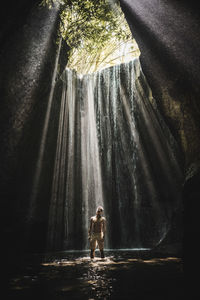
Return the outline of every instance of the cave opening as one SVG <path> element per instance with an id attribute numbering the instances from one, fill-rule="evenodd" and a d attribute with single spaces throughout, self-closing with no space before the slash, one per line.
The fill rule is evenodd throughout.
<path id="1" fill-rule="evenodd" d="M 67 68 L 75 70 L 80 74 L 86 74 L 93 73 L 107 67 L 126 62 L 132 60 L 140 55 L 140 52 L 137 43 L 133 37 L 124 15 L 121 9 L 118 1 L 82 1 L 80 6 L 80 1 L 73 1 L 73 5 L 66 5 L 61 9 L 60 20 L 61 18 L 60 33 L 61 37 L 65 40 L 69 46 Z"/>

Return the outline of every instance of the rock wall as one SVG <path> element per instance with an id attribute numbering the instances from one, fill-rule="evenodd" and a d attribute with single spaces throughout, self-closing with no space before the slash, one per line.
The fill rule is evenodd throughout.
<path id="1" fill-rule="evenodd" d="M 200 145 L 200 126 L 199 122 L 200 112 L 200 106 L 198 101 L 200 89 L 200 64 L 198 50 L 200 46 L 199 33 L 199 16 L 193 1 L 189 4 L 185 1 L 165 1 L 155 0 L 149 1 L 145 0 L 141 1 L 121 0 L 120 2 L 132 32 L 139 46 L 141 53 L 141 64 L 159 108 L 174 136 L 182 149 L 184 166 L 186 177 L 190 177 L 192 172 L 196 172 L 199 167 L 200 155 L 199 149 Z"/>
<path id="2" fill-rule="evenodd" d="M 200 90 L 200 58 L 199 54 L 200 44 L 200 20 L 198 4 L 196 1 L 161 0 L 120 0 L 121 6 L 124 12 L 132 32 L 139 46 L 141 53 L 141 62 L 143 70 L 149 83 L 158 106 L 161 113 L 179 144 L 182 151 L 182 159 L 183 169 L 185 173 L 185 181 L 183 186 L 184 230 L 184 237 L 183 241 L 185 269 L 189 280 L 193 273 L 192 268 L 194 260 L 198 254 L 198 247 L 192 247 L 200 233 L 199 228 L 198 204 L 200 197 L 199 185 L 200 181 L 200 104 L 199 100 Z M 193 275 L 193 287 L 195 287 L 195 279 Z"/>
<path id="3" fill-rule="evenodd" d="M 21 1 L 9 6 L 5 6 L 4 24 L 1 28 L 0 40 L 1 44 L 0 53 L 0 95 L 1 99 L 0 110 L 0 187 L 2 232 L 2 242 L 5 246 L 6 252 L 11 253 L 14 248 L 16 253 L 24 249 L 28 249 L 34 246 L 38 251 L 44 247 L 43 236 L 45 229 L 45 216 L 48 199 L 48 188 L 51 181 L 44 179 L 44 202 L 37 204 L 38 208 L 35 213 L 34 220 L 28 217 L 28 212 L 30 208 L 30 195 L 32 188 L 39 150 L 42 130 L 44 126 L 44 121 L 52 86 L 52 78 L 55 67 L 55 62 L 58 48 L 57 41 L 57 33 L 59 22 L 58 14 L 60 9 L 56 8 L 49 10 L 46 8 L 38 7 L 39 1 Z M 35 231 L 35 226 L 37 229 L 36 240 L 31 237 L 31 230 Z M 36 224 L 32 230 L 32 223 Z M 53 155 L 54 149 L 52 148 L 51 154 Z M 51 169 L 51 163 L 48 168 Z"/>

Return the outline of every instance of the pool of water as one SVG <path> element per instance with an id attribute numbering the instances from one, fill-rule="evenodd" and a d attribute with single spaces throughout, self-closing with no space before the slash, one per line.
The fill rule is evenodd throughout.
<path id="1" fill-rule="evenodd" d="M 183 279 L 182 262 L 181 258 L 166 256 L 154 256 L 150 255 L 149 251 L 117 251 L 105 250 L 106 258 L 101 260 L 97 249 L 95 259 L 91 260 L 88 251 L 74 252 L 70 251 L 57 253 L 48 254 L 39 264 L 29 264 L 10 280 L 9 294 L 12 299 L 35 299 L 38 297 L 46 299 L 62 300 L 67 299 L 148 299 L 150 296 L 156 299 L 180 299 L 176 297 L 183 295 Z"/>

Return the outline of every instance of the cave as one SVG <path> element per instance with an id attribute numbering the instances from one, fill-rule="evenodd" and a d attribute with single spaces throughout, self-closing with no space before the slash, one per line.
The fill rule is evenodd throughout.
<path id="1" fill-rule="evenodd" d="M 0 176 L 3 266 L 5 286 L 9 299 L 25 299 L 43 295 L 52 299 L 63 299 L 67 297 L 79 299 L 121 299 L 137 297 L 144 300 L 147 296 L 159 299 L 178 299 L 184 296 L 183 269 L 187 280 L 192 279 L 192 286 L 188 295 L 195 291 L 194 263 L 198 257 L 198 247 L 192 247 L 199 237 L 198 210 L 200 167 L 199 85 L 200 81 L 199 58 L 199 16 L 196 1 L 120 0 L 120 6 L 140 51 L 140 56 L 132 61 L 103 69 L 95 73 L 82 75 L 67 68 L 69 44 L 58 38 L 60 6 L 50 8 L 41 5 L 41 1 L 21 1 L 6 4 L 1 12 L 0 49 L 0 93 L 1 97 L 0 122 Z M 97 205 L 103 205 L 108 222 L 108 231 L 105 243 L 107 260 L 102 261 L 97 257 L 93 263 L 86 257 L 89 250 L 87 241 L 88 219 L 95 211 Z"/>

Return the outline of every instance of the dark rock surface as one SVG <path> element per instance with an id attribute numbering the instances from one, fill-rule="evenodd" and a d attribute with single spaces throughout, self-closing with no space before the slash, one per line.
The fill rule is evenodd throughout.
<path id="1" fill-rule="evenodd" d="M 167 123 L 182 149 L 184 160 L 184 166 L 186 174 L 190 173 L 193 165 L 198 163 L 200 159 L 200 154 L 199 150 L 200 144 L 200 125 L 199 121 L 200 117 L 200 106 L 198 101 L 200 90 L 200 60 L 198 50 L 200 46 L 200 20 L 196 5 L 194 1 L 167 1 L 151 0 L 153 1 L 139 0 L 134 1 L 128 0 L 121 0 L 120 2 L 133 34 L 139 46 L 141 53 L 141 64 L 146 77 L 151 87 L 159 108 Z"/>
<path id="2" fill-rule="evenodd" d="M 28 5 L 25 1 L 19 1 L 9 7 L 5 6 L 5 15 L 3 19 L 5 22 L 1 28 L 1 37 L 0 62 L 1 66 L 0 75 L 0 95 L 1 99 L 0 108 L 0 187 L 2 231 L 2 240 L 3 248 L 7 255 L 14 247 L 16 250 L 16 255 L 24 249 L 31 248 L 27 234 L 27 227 L 30 220 L 28 220 L 28 210 L 30 206 L 30 194 L 33 183 L 33 177 L 38 156 L 41 135 L 51 88 L 57 50 L 58 8 L 50 10 L 38 7 L 39 1 L 30 1 Z M 38 215 L 38 239 L 42 242 L 38 244 L 42 249 L 44 240 L 43 236 L 45 219 L 43 213 L 44 203 L 38 205 L 39 211 L 37 211 Z M 45 187 L 48 192 L 48 182 Z"/>
<path id="3" fill-rule="evenodd" d="M 192 271 L 193 265 L 198 251 L 194 244 L 199 232 L 198 204 L 200 197 L 200 192 L 199 188 L 200 180 L 200 115 L 200 104 L 199 100 L 200 90 L 200 58 L 199 54 L 200 42 L 200 19 L 198 1 L 180 1 L 170 0 L 166 1 L 152 0 L 121 0 L 120 2 L 133 34 L 139 46 L 141 53 L 141 62 L 143 70 L 149 83 L 161 113 L 179 144 L 182 150 L 183 156 L 183 167 L 185 171 L 185 183 L 183 187 L 184 208 L 184 253 L 185 269 L 187 269 L 188 279 L 190 278 L 194 281 L 193 288 L 195 287 L 195 276 Z"/>

